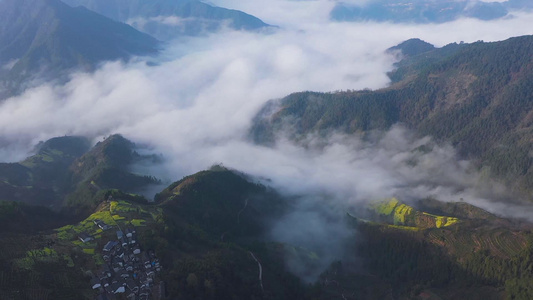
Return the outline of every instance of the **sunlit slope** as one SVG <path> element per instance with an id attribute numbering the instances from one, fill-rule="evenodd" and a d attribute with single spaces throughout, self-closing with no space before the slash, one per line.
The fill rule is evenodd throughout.
<path id="1" fill-rule="evenodd" d="M 380 221 L 384 221 L 392 224 L 393 225 L 405 226 L 421 228 L 438 228 L 450 226 L 459 222 L 458 218 L 446 216 L 441 216 L 419 211 L 408 205 L 400 202 L 397 198 L 393 198 L 389 200 L 373 204 L 371 207 L 377 214 Z"/>
<path id="2" fill-rule="evenodd" d="M 446 252 L 459 258 L 473 253 L 487 251 L 491 255 L 503 258 L 509 258 L 517 255 L 527 247 L 528 243 L 527 231 L 507 220 L 498 218 L 491 214 L 478 208 L 463 202 L 453 203 L 445 203 L 433 200 L 423 200 L 421 205 L 438 212 L 443 208 L 456 212 L 454 216 L 440 215 L 419 210 L 399 201 L 395 198 L 371 204 L 370 211 L 375 215 L 373 220 L 388 230 L 399 230 L 413 232 L 417 237 L 443 248 Z"/>

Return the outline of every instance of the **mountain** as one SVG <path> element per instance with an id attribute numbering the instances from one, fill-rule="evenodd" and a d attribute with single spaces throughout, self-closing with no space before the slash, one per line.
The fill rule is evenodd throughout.
<path id="1" fill-rule="evenodd" d="M 68 168 L 70 177 L 68 183 L 69 189 L 63 204 L 67 209 L 71 209 L 77 214 L 94 209 L 102 200 L 104 192 L 110 189 L 117 189 L 129 193 L 136 193 L 151 185 L 156 185 L 160 184 L 159 180 L 151 176 L 133 173 L 129 168 L 134 164 L 146 160 L 153 162 L 153 157 L 139 155 L 135 150 L 135 145 L 130 141 L 119 135 L 113 135 L 108 137 L 103 141 L 99 142 L 91 149 L 73 162 Z M 128 199 L 137 199 L 142 202 L 147 201 L 142 197 L 128 196 Z"/>
<path id="2" fill-rule="evenodd" d="M 61 198 L 67 187 L 66 183 L 69 177 L 68 168 L 76 159 L 89 149 L 89 143 L 85 138 L 79 137 L 59 137 L 50 140 L 38 145 L 36 154 L 18 163 L 0 163 L 0 200 L 20 202 L 33 205 L 37 205 L 59 209 L 61 206 Z"/>
<path id="3" fill-rule="evenodd" d="M 109 242 L 117 239 L 115 231 L 135 228 L 137 242 L 144 253 L 157 257 L 163 269 L 155 270 L 156 266 L 147 268 L 155 272 L 148 291 L 156 300 L 160 294 L 166 294 L 168 299 L 304 299 L 305 287 L 300 280 L 286 270 L 283 261 L 285 246 L 265 241 L 262 233 L 267 227 L 265 221 L 284 210 L 275 210 L 281 198 L 272 190 L 248 180 L 245 175 L 217 166 L 211 169 L 188 176 L 164 189 L 158 196 L 159 203 L 143 203 L 126 199 L 129 195 L 113 190 L 103 190 L 100 202 L 85 217 L 53 230 L 48 229 L 16 234 L 4 234 L 0 230 L 0 273 L 3 279 L 0 283 L 0 296 L 4 299 L 10 299 L 18 294 L 23 298 L 40 299 L 95 299 L 98 294 L 105 293 L 103 289 L 91 289 L 91 276 L 99 276 L 107 265 L 113 274 L 120 274 L 117 257 L 103 260 L 103 255 L 110 255 L 101 249 Z M 0 225 L 4 216 L 11 220 L 11 206 L 0 206 Z M 95 225 L 96 220 L 101 221 L 117 230 L 105 230 Z M 91 236 L 92 240 L 81 242 L 78 237 L 82 232 Z M 161 280 L 167 288 L 159 289 Z M 138 295 L 146 290 L 137 289 Z M 20 281 L 20 277 L 32 279 Z M 144 277 L 137 271 L 137 277 Z M 137 262 L 134 267 L 141 268 Z"/>
<path id="4" fill-rule="evenodd" d="M 243 175 L 215 165 L 211 170 L 205 171 L 186 177 L 179 181 L 174 183 L 155 196 L 155 201 L 160 203 L 166 210 L 173 211 L 175 217 L 182 219 L 189 223 L 194 224 L 216 239 L 222 237 L 227 240 L 250 236 L 259 236 L 264 233 L 267 220 L 280 215 L 287 209 L 286 204 L 276 192 L 259 184 L 253 184 Z"/>
<path id="5" fill-rule="evenodd" d="M 258 30 L 269 26 L 259 19 L 243 12 L 214 6 L 195 0 L 157 0 L 153 1 L 131 0 L 64 0 L 64 2 L 74 7 L 81 5 L 112 19 L 130 24 L 139 30 L 147 33 L 161 40 L 169 40 L 184 35 L 196 35 L 204 33 L 217 31 L 225 26 L 238 30 Z"/>
<path id="6" fill-rule="evenodd" d="M 0 91 L 0 97 L 19 93 L 34 80 L 56 80 L 65 77 L 67 71 L 76 70 L 89 71 L 94 69 L 101 62 L 111 60 L 125 60 L 135 55 L 149 55 L 157 52 L 158 44 L 157 40 L 127 25 L 114 21 L 83 8 L 72 8 L 58 0 L 2 0 L 0 6 L 0 80 L 3 87 Z"/>
<path id="7" fill-rule="evenodd" d="M 404 0 L 400 1 L 376 0 L 368 3 L 356 5 L 342 2 L 337 4 L 330 14 L 331 20 L 342 21 L 370 21 L 383 22 L 406 23 L 441 23 L 453 21 L 460 18 L 473 18 L 483 20 L 491 20 L 498 19 L 509 16 L 514 10 L 529 10 L 533 9 L 533 5 L 530 1 L 514 0 L 503 2 L 487 2 L 478 0 L 472 1 L 461 0 L 457 1 L 442 1 L 422 0 L 408 1 Z"/>
<path id="8" fill-rule="evenodd" d="M 436 49 L 434 46 L 426 42 L 419 39 L 414 38 L 403 42 L 396 46 L 389 48 L 388 52 L 400 51 L 403 56 L 416 56 Z"/>
<path id="9" fill-rule="evenodd" d="M 18 163 L 0 163 L 0 201 L 7 201 L 47 207 L 57 211 L 66 211 L 71 215 L 75 216 L 94 209 L 103 198 L 102 190 L 117 189 L 130 193 L 137 192 L 150 185 L 156 185 L 160 182 L 153 177 L 131 173 L 130 166 L 136 162 L 147 161 L 152 162 L 154 157 L 142 156 L 135 152 L 135 145 L 131 142 L 119 135 L 113 135 L 91 148 L 88 140 L 82 137 L 60 137 L 51 139 L 38 145 L 36 154 Z M 143 197 L 129 195 L 126 199 L 144 202 Z"/>
<path id="10" fill-rule="evenodd" d="M 390 74 L 394 82 L 390 87 L 374 91 L 326 93 L 305 92 L 292 94 L 281 100 L 269 103 L 257 116 L 250 134 L 256 143 L 272 144 L 276 134 L 290 127 L 295 140 L 312 132 L 325 134 L 334 130 L 349 134 L 364 133 L 373 130 L 385 130 L 398 123 L 402 123 L 422 136 L 429 135 L 454 145 L 462 156 L 475 161 L 478 165 L 516 189 L 531 195 L 533 184 L 533 159 L 530 154 L 533 144 L 533 100 L 533 67 L 533 36 L 524 36 L 493 43 L 453 44 L 406 58 L 398 64 L 398 69 Z"/>

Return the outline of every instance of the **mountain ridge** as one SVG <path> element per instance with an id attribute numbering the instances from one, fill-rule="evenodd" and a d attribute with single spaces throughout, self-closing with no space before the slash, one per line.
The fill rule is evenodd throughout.
<path id="1" fill-rule="evenodd" d="M 309 133 L 324 133 L 338 131 L 349 134 L 362 133 L 374 130 L 386 130 L 396 123 L 401 123 L 417 132 L 421 136 L 429 135 L 440 141 L 448 142 L 455 146 L 463 157 L 474 160 L 482 167 L 489 167 L 491 173 L 516 189 L 531 195 L 533 175 L 533 159 L 528 155 L 533 138 L 533 124 L 530 117 L 533 113 L 533 91 L 530 83 L 533 78 L 533 36 L 524 36 L 493 43 L 454 44 L 407 58 L 398 64 L 398 69 L 389 74 L 394 83 L 389 87 L 380 90 L 331 93 L 296 93 L 266 105 L 258 114 L 249 134 L 256 143 L 271 144 L 275 142 L 274 137 L 289 126 L 295 140 Z"/>
<path id="2" fill-rule="evenodd" d="M 0 3 L 0 50 L 0 65 L 4 66 L 0 71 L 0 78 L 5 89 L 1 96 L 5 97 L 11 95 L 20 93 L 26 87 L 32 84 L 32 80 L 65 80 L 68 72 L 73 70 L 92 71 L 100 62 L 112 60 L 126 60 L 133 56 L 140 55 L 151 55 L 158 52 L 158 41 L 148 35 L 139 32 L 127 25 L 116 22 L 83 8 L 72 8 L 58 0 L 5 0 Z"/>
<path id="3" fill-rule="evenodd" d="M 195 0 L 180 0 L 176 1 L 162 0 L 150 1 L 114 0 L 110 1 L 100 0 L 64 0 L 64 2 L 72 6 L 83 6 L 117 21 L 124 22 L 161 40 L 168 40 L 183 36 L 193 36 L 211 32 L 216 32 L 225 26 L 237 30 L 258 30 L 271 26 L 253 16 L 241 11 L 214 6 Z"/>
<path id="4" fill-rule="evenodd" d="M 435 1 L 427 0 L 405 1 L 395 1 L 381 0 L 358 4 L 339 2 L 330 13 L 330 19 L 341 22 L 357 22 L 368 21 L 402 23 L 419 23 L 423 24 L 432 23 L 442 23 L 454 21 L 461 18 L 472 18 L 486 21 L 499 19 L 509 17 L 514 11 L 523 10 L 529 11 L 533 9 L 531 2 L 518 0 L 500 1 L 489 2 L 477 0 L 473 1 L 457 0 L 459 1 Z"/>

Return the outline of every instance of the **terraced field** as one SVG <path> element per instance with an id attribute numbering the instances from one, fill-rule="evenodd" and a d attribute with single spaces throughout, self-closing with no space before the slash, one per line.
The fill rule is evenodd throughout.
<path id="1" fill-rule="evenodd" d="M 482 227 L 475 230 L 463 227 L 459 227 L 453 230 L 447 229 L 429 229 L 424 232 L 425 239 L 434 244 L 445 248 L 451 254 L 460 258 L 479 251 L 489 251 L 492 256 L 503 258 L 510 258 L 517 255 L 527 247 L 528 241 L 524 233 L 507 228 L 492 228 Z"/>
<path id="2" fill-rule="evenodd" d="M 77 235 L 82 232 L 85 232 L 97 239 L 101 238 L 103 231 L 94 224 L 94 220 L 100 220 L 107 224 L 117 228 L 122 228 L 129 225 L 137 226 L 145 226 L 147 221 L 156 221 L 157 217 L 162 213 L 162 209 L 155 207 L 143 207 L 140 205 L 136 205 L 125 201 L 119 200 L 101 204 L 95 213 L 91 214 L 89 217 L 77 224 L 64 226 L 56 230 L 58 239 L 71 241 L 80 246 L 81 240 L 78 244 Z"/>
<path id="3" fill-rule="evenodd" d="M 371 209 L 378 215 L 378 219 L 392 225 L 423 228 L 440 228 L 454 225 L 460 221 L 458 218 L 446 216 L 441 216 L 419 211 L 412 207 L 400 202 L 397 198 L 393 198 L 387 201 L 379 202 L 371 206 Z"/>
<path id="4" fill-rule="evenodd" d="M 404 232 L 411 232 L 414 236 L 427 241 L 442 248 L 451 255 L 461 259 L 479 251 L 488 251 L 491 256 L 506 259 L 519 255 L 528 245 L 528 236 L 522 229 L 512 227 L 511 222 L 503 223 L 494 216 L 487 213 L 487 218 L 480 222 L 479 214 L 471 220 L 462 220 L 458 218 L 447 216 L 442 216 L 421 211 L 402 203 L 397 199 L 393 198 L 373 205 L 371 209 L 375 211 L 378 223 L 390 230 L 400 230 Z M 462 208 L 468 209 L 468 204 L 460 203 Z"/>
<path id="5" fill-rule="evenodd" d="M 124 230 L 127 226 L 142 227 L 155 222 L 162 212 L 161 208 L 153 206 L 145 206 L 135 204 L 120 200 L 102 203 L 98 208 L 96 212 L 92 214 L 84 220 L 77 224 L 64 226 L 55 230 L 57 239 L 67 244 L 74 245 L 75 250 L 82 254 L 91 256 L 94 264 L 99 265 L 104 263 L 99 252 L 103 246 L 102 240 L 107 240 L 115 238 L 115 232 L 118 230 Z M 93 237 L 95 240 L 84 243 L 77 237 L 82 231 Z M 94 224 L 94 220 L 100 220 L 114 228 L 104 231 Z"/>

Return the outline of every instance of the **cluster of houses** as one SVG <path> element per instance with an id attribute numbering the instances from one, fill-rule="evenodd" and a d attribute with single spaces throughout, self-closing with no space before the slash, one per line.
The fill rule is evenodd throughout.
<path id="1" fill-rule="evenodd" d="M 116 233 L 116 240 L 111 240 L 106 243 L 102 250 L 102 254 L 104 262 L 103 267 L 91 281 L 91 285 L 94 290 L 98 290 L 100 295 L 97 299 L 109 299 L 111 295 L 125 294 L 128 299 L 139 300 L 145 300 L 152 299 L 152 290 L 156 276 L 161 270 L 160 262 L 153 251 L 142 251 L 138 243 L 137 238 L 136 230 L 133 226 L 127 228 L 123 231 L 119 229 Z M 94 223 L 103 230 L 108 230 L 113 227 L 106 224 L 100 220 L 94 220 Z M 92 239 L 87 233 L 80 233 L 79 239 L 86 242 Z"/>

